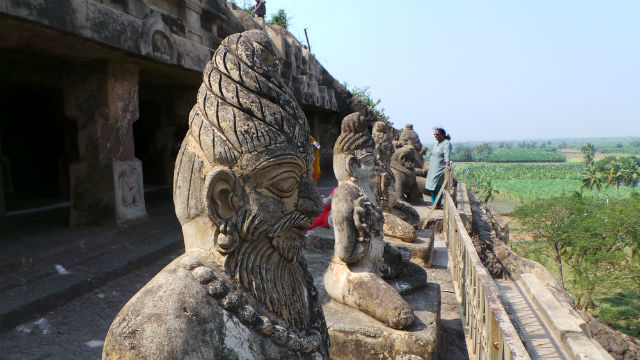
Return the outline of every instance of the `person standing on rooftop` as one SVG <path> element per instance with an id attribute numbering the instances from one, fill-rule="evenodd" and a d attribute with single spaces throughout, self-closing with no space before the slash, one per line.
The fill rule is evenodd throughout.
<path id="1" fill-rule="evenodd" d="M 254 17 L 259 18 L 259 17 L 263 18 L 266 14 L 266 1 L 262 0 L 256 0 L 256 4 L 253 10 L 254 14 Z"/>

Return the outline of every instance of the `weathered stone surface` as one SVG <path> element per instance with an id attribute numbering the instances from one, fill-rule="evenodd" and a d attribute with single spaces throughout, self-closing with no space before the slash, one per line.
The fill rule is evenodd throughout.
<path id="1" fill-rule="evenodd" d="M 394 152 L 392 125 L 382 121 L 378 121 L 373 125 L 372 135 L 376 144 L 376 151 L 379 164 L 380 163 L 381 169 L 378 176 L 379 194 L 382 210 L 385 218 L 383 230 L 385 235 L 394 237 L 400 239 L 405 242 L 411 242 L 415 240 L 416 236 L 416 232 L 413 226 L 415 223 L 410 224 L 403 219 L 412 217 L 412 212 L 407 207 L 397 206 L 398 202 L 395 176 L 391 169 L 391 159 Z M 401 213 L 401 216 L 394 215 L 394 210 Z"/>
<path id="2" fill-rule="evenodd" d="M 411 354 L 424 359 L 437 359 L 441 328 L 440 323 L 441 298 L 439 285 L 435 283 L 427 283 L 425 287 L 409 294 L 403 295 L 403 299 L 411 306 L 415 315 L 414 323 L 406 329 L 396 330 L 388 327 L 374 318 L 349 306 L 331 300 L 323 284 L 323 273 L 332 260 L 332 254 L 326 251 L 306 249 L 304 253 L 318 290 L 318 295 L 324 311 L 331 339 L 331 345 L 330 352 L 332 359 L 398 359 L 405 355 Z"/>
<path id="3" fill-rule="evenodd" d="M 106 338 L 103 358 L 109 359 L 130 358 L 155 359 L 177 359 L 194 358 L 203 359 L 226 358 L 279 359 L 299 358 L 297 352 L 269 340 L 261 331 L 256 316 L 246 315 L 248 307 L 265 316 L 275 324 L 283 322 L 273 317 L 265 307 L 259 304 L 243 290 L 233 285 L 233 281 L 213 262 L 210 255 L 206 251 L 194 249 L 176 259 L 164 269 L 133 297 L 115 319 Z M 195 278 L 201 269 L 218 269 L 215 273 L 215 277 L 231 285 L 226 296 L 219 299 L 209 293 L 207 284 Z M 193 270 L 183 267 L 182 260 L 197 258 L 204 265 Z M 292 333 L 301 338 L 306 342 L 313 341 L 319 342 L 320 336 L 313 333 L 298 333 L 294 329 Z M 238 291 L 242 294 L 239 301 L 249 302 L 242 307 L 238 304 L 231 306 L 228 301 L 233 298 L 233 291 Z"/>
<path id="4" fill-rule="evenodd" d="M 408 145 L 404 145 L 396 149 L 391 160 L 391 167 L 396 179 L 396 192 L 398 199 L 406 201 L 413 205 L 420 205 L 424 204 L 422 197 L 422 190 L 418 188 L 416 177 L 415 166 L 417 159 L 417 154 L 413 147 Z"/>
<path id="5" fill-rule="evenodd" d="M 380 206 L 377 190 L 378 165 L 374 141 L 369 132 L 364 118 L 357 112 L 345 117 L 334 150 L 334 172 L 339 183 L 332 200 L 332 220 L 335 236 L 335 244 L 334 255 L 324 275 L 324 285 L 330 297 L 337 302 L 351 306 L 372 316 L 386 325 L 398 329 L 405 328 L 413 322 L 413 314 L 409 305 L 403 300 L 398 291 L 403 286 L 407 286 L 407 291 L 414 290 L 426 284 L 426 272 L 420 268 L 410 272 L 405 269 L 410 266 L 410 252 L 401 251 L 384 243 L 382 230 L 384 219 Z M 409 275 L 419 280 L 413 282 L 405 279 Z M 398 284 L 400 281 L 404 285 L 394 287 L 392 283 Z M 384 277 L 390 282 L 385 282 Z"/>
<path id="6" fill-rule="evenodd" d="M 71 198 L 71 210 L 70 221 L 72 225 L 85 223 L 122 222 L 146 215 L 142 193 L 142 171 L 139 161 L 134 157 L 133 124 L 139 117 L 138 96 L 138 68 L 115 63 L 97 62 L 90 62 L 75 67 L 75 73 L 68 77 L 64 85 L 65 115 L 75 121 L 78 127 L 77 136 L 79 160 L 70 166 Z"/>
<path id="7" fill-rule="evenodd" d="M 444 210 L 432 210 L 432 206 L 420 205 L 416 205 L 412 207 L 416 210 L 420 217 L 420 222 L 424 225 L 423 228 L 430 229 L 435 232 L 443 232 L 443 226 Z"/>
<path id="8" fill-rule="evenodd" d="M 412 308 L 415 315 L 414 323 L 409 328 L 402 330 L 396 330 L 383 326 L 363 313 L 355 312 L 343 305 L 332 301 L 323 306 L 331 340 L 330 352 L 332 359 L 397 359 L 405 356 L 412 355 L 425 360 L 438 358 L 437 353 L 439 340 L 440 304 L 440 289 L 437 284 L 429 283 L 425 288 L 404 298 Z"/>
<path id="9" fill-rule="evenodd" d="M 520 275 L 520 280 L 526 293 L 536 306 L 540 314 L 547 322 L 551 329 L 559 340 L 563 338 L 565 334 L 570 333 L 581 334 L 585 336 L 589 336 L 588 330 L 585 323 L 570 306 L 564 305 L 559 302 L 546 287 L 534 274 L 529 274 L 525 273 Z"/>
<path id="10" fill-rule="evenodd" d="M 303 236 L 313 217 L 320 214 L 320 199 L 311 177 L 310 160 L 313 153 L 309 141 L 309 128 L 304 115 L 291 93 L 276 73 L 274 49 L 265 33 L 254 30 L 226 38 L 205 69 L 197 103 L 191 111 L 188 131 L 178 155 L 174 177 L 174 202 L 185 240 L 186 253 L 167 267 L 127 303 L 112 325 L 104 345 L 104 358 L 273 358 L 328 359 L 328 334 L 316 290 L 302 254 Z"/>
<path id="11" fill-rule="evenodd" d="M 116 220 L 119 224 L 127 221 L 147 216 L 144 200 L 143 176 L 142 171 L 142 165 L 141 161 L 136 159 L 128 162 L 114 162 L 113 168 L 115 203 Z"/>
<path id="12" fill-rule="evenodd" d="M 591 339 L 581 334 L 570 333 L 572 334 L 566 334 L 564 338 L 564 344 L 573 359 L 588 360 L 613 360 L 613 357 L 603 349 L 601 345 L 592 339 Z"/>
<path id="13" fill-rule="evenodd" d="M 434 234 L 432 229 L 425 229 L 417 231 L 417 238 L 412 243 L 407 243 L 391 237 L 385 237 L 385 241 L 396 247 L 407 247 L 411 252 L 412 256 L 411 261 L 423 267 L 428 268 L 432 265 L 433 258 Z"/>
<path id="14" fill-rule="evenodd" d="M 333 250 L 334 246 L 334 233 L 333 229 L 326 228 L 322 227 L 316 227 L 306 233 L 305 238 L 305 248 L 319 250 Z"/>
<path id="15" fill-rule="evenodd" d="M 426 154 L 427 148 L 424 146 L 422 144 L 417 133 L 413 129 L 413 124 L 406 124 L 404 129 L 399 136 L 399 140 L 402 144 L 410 146 L 415 150 L 416 154 L 415 168 L 416 176 L 422 178 L 426 177 L 426 174 L 428 170 L 428 167 L 424 160 L 424 155 Z M 424 179 L 421 179 L 422 185 L 419 189 L 424 189 Z"/>

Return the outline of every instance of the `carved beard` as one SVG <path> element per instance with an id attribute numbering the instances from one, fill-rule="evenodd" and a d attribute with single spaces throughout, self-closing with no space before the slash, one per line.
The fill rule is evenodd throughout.
<path id="1" fill-rule="evenodd" d="M 248 215 L 246 210 L 241 217 L 240 242 L 238 247 L 227 259 L 225 263 L 225 269 L 235 280 L 253 293 L 257 300 L 264 304 L 267 308 L 290 325 L 294 326 L 299 329 L 308 329 L 310 325 L 310 315 L 309 302 L 303 270 L 300 265 L 304 233 L 299 230 L 304 225 L 305 230 L 309 225 L 309 218 L 297 212 L 290 213 L 274 226 L 270 228 L 262 220 L 260 214 L 254 213 Z"/>

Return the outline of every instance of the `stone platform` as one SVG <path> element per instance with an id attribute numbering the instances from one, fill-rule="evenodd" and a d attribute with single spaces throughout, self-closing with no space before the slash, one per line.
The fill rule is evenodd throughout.
<path id="1" fill-rule="evenodd" d="M 431 206 L 421 205 L 412 205 L 415 210 L 417 211 L 420 216 L 420 220 L 421 224 L 425 222 L 426 217 L 429 216 L 430 219 L 428 219 L 426 229 L 430 229 L 435 232 L 439 232 L 443 231 L 444 210 L 430 210 Z"/>
<path id="2" fill-rule="evenodd" d="M 342 304 L 332 301 L 322 304 L 329 331 L 331 343 L 330 354 L 332 359 L 398 359 L 408 355 L 417 356 L 421 359 L 437 359 L 440 321 L 440 288 L 438 284 L 428 283 L 425 289 L 403 297 L 410 304 L 416 317 L 411 327 L 405 331 L 391 329 L 369 316 Z M 416 359 L 414 356 L 407 359 Z"/>
<path id="3" fill-rule="evenodd" d="M 404 296 L 405 300 L 410 304 L 416 317 L 413 324 L 406 330 L 395 330 L 387 327 L 373 318 L 348 306 L 332 301 L 323 287 L 323 275 L 333 253 L 333 231 L 325 228 L 316 228 L 308 233 L 305 243 L 304 255 L 314 279 L 314 283 L 318 290 L 329 331 L 331 343 L 330 354 L 333 359 L 399 359 L 407 356 L 406 359 L 436 359 L 439 341 L 441 297 L 439 284 L 429 282 L 424 289 Z M 431 259 L 433 246 L 433 232 L 420 231 L 424 236 L 423 243 L 413 244 L 431 249 L 427 258 Z M 402 247 L 408 243 L 401 243 Z"/>
<path id="4" fill-rule="evenodd" d="M 430 229 L 417 230 L 417 238 L 411 243 L 404 242 L 394 238 L 385 236 L 385 241 L 389 242 L 393 246 L 409 248 L 412 252 L 412 256 L 411 261 L 423 267 L 430 268 L 433 260 L 433 246 L 434 232 Z"/>

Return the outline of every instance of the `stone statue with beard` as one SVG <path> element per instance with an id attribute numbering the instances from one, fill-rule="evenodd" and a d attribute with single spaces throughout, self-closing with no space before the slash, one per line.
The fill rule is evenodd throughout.
<path id="1" fill-rule="evenodd" d="M 351 306 L 371 316 L 392 328 L 403 329 L 411 325 L 414 319 L 413 311 L 400 294 L 426 286 L 426 272 L 417 265 L 410 263 L 411 253 L 394 247 L 384 241 L 383 228 L 385 219 L 380 206 L 377 190 L 380 169 L 376 154 L 375 143 L 368 129 L 366 121 L 359 113 L 353 113 L 343 119 L 340 135 L 335 143 L 333 160 L 334 172 L 339 183 L 332 200 L 332 214 L 335 239 L 334 254 L 324 276 L 323 283 L 327 292 L 332 299 L 340 303 Z"/>
<path id="2" fill-rule="evenodd" d="M 309 143 L 309 128 L 304 115 L 290 91 L 276 74 L 274 48 L 265 34 L 256 29 L 225 38 L 205 68 L 196 103 L 190 114 L 189 127 L 177 158 L 174 177 L 174 201 L 176 214 L 182 226 L 186 251 L 166 267 L 147 284 L 124 306 L 111 325 L 104 344 L 103 359 L 328 359 L 329 340 L 323 313 L 313 281 L 301 253 L 304 235 L 311 218 L 320 214 L 320 200 L 311 176 L 312 150 Z"/>
<path id="3" fill-rule="evenodd" d="M 398 201 L 396 190 L 396 180 L 394 174 L 391 169 L 391 159 L 394 152 L 393 135 L 393 131 L 391 125 L 383 121 L 377 121 L 373 126 L 372 135 L 376 145 L 377 158 L 381 168 L 378 181 L 378 187 L 379 195 L 384 216 L 384 235 L 396 238 L 405 242 L 413 242 L 416 238 L 416 231 L 414 227 L 419 224 L 419 215 L 416 210 L 409 206 Z"/>

